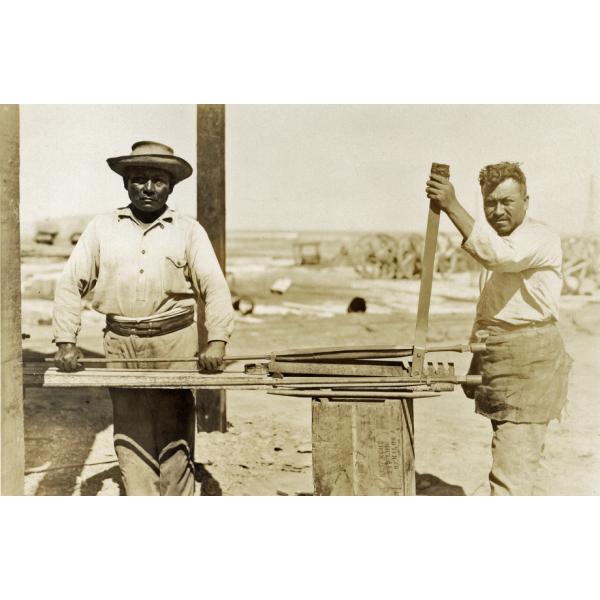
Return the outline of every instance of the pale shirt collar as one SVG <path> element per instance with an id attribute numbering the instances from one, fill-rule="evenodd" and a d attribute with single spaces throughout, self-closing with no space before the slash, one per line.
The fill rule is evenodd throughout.
<path id="1" fill-rule="evenodd" d="M 176 224 L 176 220 L 177 214 L 175 210 L 167 206 L 167 208 L 161 216 L 153 222 L 149 224 L 143 224 L 151 227 L 160 224 L 163 228 L 165 223 Z M 119 207 L 116 212 L 119 220 L 123 218 L 129 218 L 136 223 L 139 223 L 138 219 L 136 218 L 131 210 L 131 205 L 123 207 Z"/>
<path id="2" fill-rule="evenodd" d="M 535 224 L 535 220 L 534 220 L 526 214 L 522 222 L 507 236 L 500 236 L 493 228 L 487 220 L 484 215 L 477 219 L 478 222 L 485 227 L 491 232 L 499 237 L 509 238 L 518 232 L 520 233 L 529 228 L 533 224 Z"/>

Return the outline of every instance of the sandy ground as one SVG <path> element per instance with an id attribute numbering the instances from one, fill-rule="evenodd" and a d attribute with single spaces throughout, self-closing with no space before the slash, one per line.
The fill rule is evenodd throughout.
<path id="1" fill-rule="evenodd" d="M 318 268 L 290 267 L 285 257 L 266 263 L 251 259 L 233 261 L 234 290 L 252 297 L 256 303 L 255 314 L 238 318 L 229 353 L 257 352 L 288 348 L 341 345 L 413 343 L 418 281 L 365 281 L 345 267 Z M 203 495 L 312 495 L 311 444 L 311 413 L 310 400 L 267 396 L 264 392 L 228 392 L 227 403 L 229 427 L 227 433 L 197 433 L 197 473 Z M 27 389 L 25 399 L 26 493 L 32 495 L 122 495 L 120 477 L 112 445 L 111 405 L 106 390 Z M 568 350 L 575 360 L 571 379 L 569 415 L 551 425 L 539 485 L 549 495 L 595 495 L 600 493 L 600 410 L 595 376 L 599 357 L 600 303 L 565 297 L 560 324 Z M 458 390 L 434 399 L 415 400 L 415 443 L 418 495 L 488 495 L 487 476 L 491 462 L 490 451 L 491 427 L 486 419 L 474 413 L 473 404 Z M 465 342 L 470 331 L 476 295 L 472 276 L 464 274 L 451 280 L 435 281 L 429 341 L 437 342 Z M 32 337 L 24 342 L 25 360 L 51 355 L 50 300 L 24 300 L 22 329 Z M 80 344 L 89 354 L 101 354 L 102 316 L 85 310 Z M 367 298 L 367 314 L 345 314 L 345 307 L 355 294 Z M 292 287 L 281 297 L 269 293 L 270 284 L 279 276 L 292 277 Z M 459 373 L 467 370 L 469 356 L 453 355 Z M 32 262 L 24 265 L 24 271 L 40 269 Z"/>

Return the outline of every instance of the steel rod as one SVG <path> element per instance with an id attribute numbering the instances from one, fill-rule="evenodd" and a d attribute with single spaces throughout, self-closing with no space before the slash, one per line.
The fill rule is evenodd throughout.
<path id="1" fill-rule="evenodd" d="M 284 390 L 271 390 L 266 393 L 272 395 L 278 395 L 302 397 L 313 397 L 317 398 L 321 397 L 330 398 L 355 398 L 359 399 L 366 398 L 401 399 L 438 397 L 441 394 L 430 392 L 361 392 L 363 391 L 350 392 L 326 390 Z"/>
<path id="2" fill-rule="evenodd" d="M 233 362 L 257 360 L 264 360 L 299 361 L 349 360 L 387 358 L 398 358 L 411 356 L 413 352 L 413 346 L 384 347 L 367 347 L 345 347 L 314 349 L 274 352 L 270 354 L 257 354 L 233 355 L 224 357 L 224 362 Z M 162 362 L 175 363 L 198 363 L 198 358 L 183 357 L 125 358 L 85 357 L 77 361 L 82 364 L 133 363 L 158 363 Z M 485 343 L 469 343 L 426 348 L 424 353 L 443 352 L 479 352 L 485 349 Z M 30 361 L 35 362 L 55 363 L 54 358 L 49 357 L 41 361 Z"/>
<path id="3" fill-rule="evenodd" d="M 427 385 L 426 384 L 416 383 L 406 384 L 408 383 L 377 383 L 361 382 L 359 383 L 327 383 L 329 384 L 319 383 L 303 384 L 303 383 L 279 385 L 280 384 L 274 384 L 275 389 L 319 389 L 324 387 L 331 388 L 356 389 L 367 388 L 397 389 L 401 388 L 412 389 L 421 388 Z"/>

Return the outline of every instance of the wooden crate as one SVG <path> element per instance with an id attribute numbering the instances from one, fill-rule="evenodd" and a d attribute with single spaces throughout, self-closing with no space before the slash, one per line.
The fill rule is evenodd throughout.
<path id="1" fill-rule="evenodd" d="M 314 398 L 312 404 L 313 474 L 315 495 L 385 496 L 392 495 L 415 495 L 414 440 L 414 425 L 412 400 L 388 400 L 380 403 L 368 402 L 336 402 Z"/>

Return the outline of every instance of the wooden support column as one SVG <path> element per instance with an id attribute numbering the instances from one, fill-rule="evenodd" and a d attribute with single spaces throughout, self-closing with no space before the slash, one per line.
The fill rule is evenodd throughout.
<path id="1" fill-rule="evenodd" d="M 197 219 L 207 232 L 224 273 L 226 262 L 225 197 L 225 105 L 197 105 Z M 196 390 L 196 411 L 198 428 L 203 431 L 218 431 L 225 432 L 227 428 L 226 407 L 226 395 L 224 391 L 214 390 Z M 198 316 L 199 347 L 203 348 L 207 342 L 207 334 L 204 324 L 204 305 L 198 305 Z"/>
<path id="2" fill-rule="evenodd" d="M 0 105 L 0 211 L 1 215 L 0 236 L 0 311 L 1 315 L 0 352 L 1 363 L 0 380 L 1 427 L 0 434 L 0 495 L 24 495 L 24 444 L 21 330 L 20 257 L 19 191 L 19 105 Z"/>

